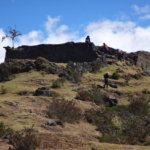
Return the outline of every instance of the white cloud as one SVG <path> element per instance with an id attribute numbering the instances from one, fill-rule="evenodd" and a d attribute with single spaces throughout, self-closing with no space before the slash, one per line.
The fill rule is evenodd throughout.
<path id="1" fill-rule="evenodd" d="M 53 18 L 49 16 L 48 16 L 47 20 L 45 24 L 46 31 L 50 32 L 48 33 L 52 32 L 52 31 L 56 26 L 59 21 L 60 21 L 60 17 Z"/>
<path id="2" fill-rule="evenodd" d="M 125 22 L 119 21 L 103 20 L 105 21 L 95 22 L 94 22 L 88 25 L 85 31 L 86 31 L 86 34 L 91 36 L 91 39 L 95 44 L 100 45 L 105 42 L 108 46 L 121 49 L 126 51 L 128 52 L 140 50 L 150 50 L 149 41 L 150 43 L 150 27 L 145 28 L 143 27 L 138 26 L 133 22 Z"/>
<path id="3" fill-rule="evenodd" d="M 149 20 L 150 18 L 150 14 L 146 14 L 148 15 L 141 16 L 140 19 L 145 20 Z"/>
<path id="4" fill-rule="evenodd" d="M 35 45 L 40 44 L 43 38 L 43 33 L 40 31 L 32 31 L 28 33 L 28 34 L 20 36 L 21 37 L 17 37 L 19 38 L 19 42 L 15 44 L 18 44 L 15 46 L 24 45 Z"/>
<path id="5" fill-rule="evenodd" d="M 5 35 L 5 31 L 4 33 L 3 29 L 0 29 L 0 63 L 4 61 L 5 57 L 5 49 L 3 47 L 5 46 L 12 45 L 12 43 L 9 38 L 8 40 L 7 38 L 3 41 L 2 42 L 2 37 L 6 36 Z"/>
<path id="6" fill-rule="evenodd" d="M 45 22 L 46 31 L 48 31 L 48 35 L 43 41 L 43 43 L 52 43 L 56 44 L 57 43 L 61 43 L 74 40 L 77 39 L 77 32 L 68 32 L 69 27 L 67 25 L 61 24 L 63 25 L 58 25 L 59 21 L 60 21 L 60 17 L 53 18 L 49 16 L 48 15 L 48 19 L 46 23 Z"/>
<path id="7" fill-rule="evenodd" d="M 139 14 L 150 13 L 150 5 L 146 5 L 142 7 L 141 7 L 137 5 L 132 5 L 132 8 L 135 12 Z"/>

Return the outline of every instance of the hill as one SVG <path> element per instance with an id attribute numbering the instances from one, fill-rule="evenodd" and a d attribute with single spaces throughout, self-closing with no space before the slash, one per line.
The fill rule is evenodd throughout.
<path id="1" fill-rule="evenodd" d="M 0 133 L 5 133 L 0 135 L 4 138 L 8 132 L 6 128 L 7 127 L 13 129 L 13 135 L 26 127 L 32 129 L 32 133 L 39 137 L 41 142 L 37 147 L 38 150 L 56 149 L 83 150 L 118 150 L 132 149 L 137 150 L 148 150 L 150 142 L 150 116 L 150 105 L 150 77 L 142 71 L 142 66 L 146 64 L 139 63 L 139 59 L 142 63 L 146 60 L 137 57 L 139 53 L 134 54 L 130 54 L 120 59 L 115 50 L 115 53 L 100 51 L 101 47 L 97 47 L 96 57 L 90 61 L 70 62 L 70 59 L 64 62 L 52 62 L 42 57 L 34 58 L 14 59 L 8 60 L 4 63 L 0 65 L 0 117 L 1 121 L 6 127 L 4 128 L 0 124 Z M 107 87 L 109 88 L 103 88 L 103 75 L 105 72 L 109 72 L 111 76 L 109 82 L 117 85 L 117 88 Z M 0 149 L 8 149 L 9 146 L 4 139 L 1 140 Z M 117 105 L 110 105 L 110 99 L 117 99 Z M 29 137 L 25 140 L 28 141 L 32 137 Z M 78 57 L 79 60 L 83 60 L 82 57 Z M 105 54 L 105 58 L 101 56 Z M 22 139 L 20 135 L 20 142 Z"/>

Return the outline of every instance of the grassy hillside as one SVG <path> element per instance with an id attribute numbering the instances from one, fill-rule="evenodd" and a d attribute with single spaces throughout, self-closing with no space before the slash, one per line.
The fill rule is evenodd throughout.
<path id="1" fill-rule="evenodd" d="M 129 149 L 138 150 L 148 150 L 150 146 L 137 146 L 140 145 L 150 145 L 150 137 L 146 140 L 145 144 L 137 143 L 132 146 L 126 143 L 115 144 L 112 139 L 112 142 L 105 140 L 99 142 L 99 138 L 104 135 L 101 131 L 101 126 L 97 126 L 97 123 L 89 123 L 86 118 L 83 114 L 91 109 L 96 110 L 108 110 L 113 113 L 121 109 L 125 109 L 131 102 L 131 101 L 137 97 L 143 97 L 146 101 L 150 101 L 150 77 L 145 75 L 139 70 L 134 66 L 130 65 L 125 61 L 119 61 L 115 63 L 104 67 L 94 73 L 90 72 L 83 73 L 79 81 L 76 82 L 68 80 L 63 80 L 62 83 L 56 82 L 60 78 L 56 72 L 56 74 L 48 73 L 45 70 L 41 71 L 33 70 L 16 74 L 15 75 L 12 80 L 8 81 L 0 82 L 0 121 L 13 130 L 18 131 L 26 127 L 30 127 L 34 124 L 34 129 L 41 140 L 41 144 L 38 146 L 38 150 L 59 149 L 65 149 L 94 150 L 125 150 Z M 114 97 L 118 99 L 118 106 L 111 107 L 110 111 L 108 106 L 103 104 L 97 104 L 93 101 L 88 100 L 89 97 L 84 96 L 84 100 L 76 97 L 81 90 L 87 91 L 96 88 L 97 88 L 99 92 L 108 96 Z M 73 117 L 77 117 L 77 121 L 72 120 L 70 121 L 64 121 L 65 113 L 61 117 L 62 119 L 56 115 L 48 116 L 47 112 L 48 106 L 54 104 L 54 101 L 59 101 L 54 105 L 62 104 L 63 102 L 58 100 L 68 101 L 68 106 L 64 103 L 63 105 L 67 110 L 70 105 L 72 109 L 68 110 L 67 115 L 73 111 Z M 108 71 L 111 75 L 116 72 L 119 74 L 119 79 L 108 79 L 112 83 L 116 83 L 118 86 L 118 88 L 113 88 L 109 87 L 108 89 L 98 88 L 97 87 L 103 86 L 103 74 Z M 51 96 L 34 96 L 35 90 L 41 87 L 48 87 L 50 90 Z M 49 126 L 44 124 L 50 120 L 59 120 L 63 122 L 63 126 L 58 125 L 54 126 Z M 0 149 L 5 146 L 4 150 L 8 145 L 2 141 L 2 145 L 0 142 Z M 119 120 L 118 116 L 114 116 L 115 124 L 119 124 Z M 54 82 L 59 87 L 53 89 Z M 78 115 L 77 111 L 82 113 L 81 119 Z M 58 66 L 62 66 L 66 67 L 66 64 L 57 64 Z"/>

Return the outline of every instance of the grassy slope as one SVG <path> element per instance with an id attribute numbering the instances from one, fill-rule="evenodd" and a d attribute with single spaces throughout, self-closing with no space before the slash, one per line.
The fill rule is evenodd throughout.
<path id="1" fill-rule="evenodd" d="M 77 141 L 80 143 L 78 149 L 90 149 L 90 147 L 96 147 L 105 150 L 112 149 L 117 150 L 134 149 L 132 150 L 148 149 L 148 147 L 133 146 L 110 144 L 100 143 L 95 141 L 98 141 L 94 138 L 100 135 L 95 129 L 97 128 L 85 122 L 81 122 L 78 124 L 68 124 L 66 123 L 64 129 L 58 126 L 54 127 L 50 127 L 47 129 L 42 127 L 42 124 L 49 120 L 45 115 L 44 111 L 46 107 L 52 98 L 42 97 L 36 97 L 31 94 L 27 96 L 19 96 L 16 92 L 26 90 L 24 91 L 34 92 L 37 88 L 42 86 L 46 86 L 50 87 L 52 80 L 59 78 L 55 75 L 49 74 L 45 74 L 40 72 L 32 71 L 32 72 L 17 74 L 15 79 L 4 83 L 0 83 L 0 88 L 2 84 L 7 89 L 7 93 L 0 96 L 0 112 L 2 112 L 7 116 L 0 116 L 0 120 L 2 121 L 10 127 L 16 130 L 22 129 L 22 128 L 30 126 L 34 123 L 35 129 L 39 129 L 39 132 L 44 134 L 47 133 L 57 136 L 57 139 L 61 135 L 65 137 L 73 137 L 73 141 L 75 141 L 71 143 L 75 146 Z M 109 65 L 101 70 L 100 72 L 96 73 L 86 73 L 83 77 L 81 83 L 77 84 L 66 81 L 63 87 L 58 89 L 52 89 L 59 93 L 61 98 L 62 96 L 65 99 L 71 100 L 75 98 L 76 94 L 76 89 L 81 88 L 89 88 L 93 85 L 103 85 L 103 73 L 107 71 L 111 73 L 115 72 L 116 69 L 119 68 L 123 69 L 125 73 L 130 74 L 134 74 L 138 72 L 138 71 L 135 67 L 126 65 L 125 62 L 119 62 L 113 65 Z M 129 85 L 121 86 L 120 85 L 117 89 L 109 88 L 103 91 L 110 95 L 115 96 L 114 91 L 119 91 L 123 93 L 123 96 L 118 96 L 119 100 L 119 104 L 128 104 L 128 99 L 124 93 L 129 93 L 140 92 L 144 89 L 150 90 L 150 77 L 144 77 L 139 80 L 132 79 L 129 83 Z M 88 108 L 95 107 L 88 102 L 78 101 L 78 106 L 84 110 Z M 4 103 L 6 101 L 12 102 L 18 105 L 18 107 L 10 106 Z M 124 79 L 121 79 L 116 82 L 120 83 L 124 83 Z M 44 84 L 41 84 L 41 81 L 44 81 Z M 112 83 L 117 81 L 111 80 Z M 74 139 L 75 136 L 79 140 Z M 78 141 L 82 141 L 81 143 Z M 66 145 L 66 143 L 63 144 Z"/>

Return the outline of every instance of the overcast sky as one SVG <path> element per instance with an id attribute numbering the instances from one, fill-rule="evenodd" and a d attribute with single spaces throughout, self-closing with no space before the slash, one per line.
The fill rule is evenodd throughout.
<path id="1" fill-rule="evenodd" d="M 0 11 L 1 9 L 0 18 L 0 63 L 4 60 L 5 55 L 5 51 L 2 46 L 13 46 L 11 41 L 8 37 L 2 42 L 2 37 L 5 36 L 9 27 L 14 27 L 22 33 L 22 36 L 18 37 L 18 39 L 15 44 L 15 46 L 26 45 L 34 45 L 44 43 L 48 43 L 52 44 L 61 43 L 72 41 L 77 42 L 84 42 L 86 36 L 90 35 L 92 41 L 96 45 L 101 45 L 105 42 L 108 46 L 126 51 L 127 52 L 134 52 L 139 50 L 143 50 L 150 51 L 150 0 L 0 0 Z"/>

